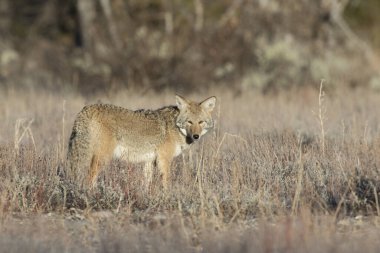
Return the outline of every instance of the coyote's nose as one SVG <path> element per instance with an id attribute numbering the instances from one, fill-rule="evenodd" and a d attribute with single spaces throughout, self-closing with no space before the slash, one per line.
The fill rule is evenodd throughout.
<path id="1" fill-rule="evenodd" d="M 193 136 L 194 139 L 199 139 L 199 135 L 195 134 Z"/>

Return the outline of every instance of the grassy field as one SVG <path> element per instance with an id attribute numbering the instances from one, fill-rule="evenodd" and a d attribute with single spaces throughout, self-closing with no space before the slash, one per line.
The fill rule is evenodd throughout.
<path id="1" fill-rule="evenodd" d="M 125 90 L 120 92 L 87 98 L 73 94 L 53 94 L 35 90 L 25 91 L 10 90 L 0 92 L 0 252 L 360 252 L 377 252 L 380 246 L 380 206 L 379 202 L 380 182 L 380 94 L 362 90 L 330 89 L 326 83 L 325 93 L 310 89 L 265 96 L 252 92 L 236 96 L 222 90 L 211 91 L 207 94 L 190 94 L 190 98 L 201 100 L 209 95 L 217 95 L 218 101 L 215 116 L 217 123 L 213 132 L 176 159 L 172 167 L 172 186 L 170 192 L 163 192 L 157 171 L 151 192 L 144 191 L 142 166 L 129 164 L 121 161 L 113 161 L 100 175 L 97 189 L 87 192 L 80 191 L 75 184 L 69 184 L 57 175 L 57 169 L 66 156 L 68 139 L 75 116 L 85 104 L 100 102 L 111 103 L 132 109 L 155 108 L 174 103 L 174 94 L 170 92 L 158 95 Z"/>

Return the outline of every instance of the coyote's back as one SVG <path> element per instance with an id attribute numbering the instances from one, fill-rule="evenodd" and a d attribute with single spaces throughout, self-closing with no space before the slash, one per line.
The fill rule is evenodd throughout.
<path id="1" fill-rule="evenodd" d="M 145 162 L 144 172 L 148 185 L 151 181 L 153 166 L 155 162 L 162 173 L 164 186 L 167 187 L 170 174 L 169 170 L 171 161 L 185 149 L 207 132 L 213 125 L 211 114 L 216 102 L 216 97 L 209 98 L 200 103 L 196 103 L 177 96 L 177 106 L 169 106 L 156 110 L 141 110 L 133 111 L 112 105 L 97 104 L 84 107 L 76 118 L 70 138 L 67 159 L 68 177 L 86 187 L 94 186 L 101 167 L 114 157 L 122 159 L 132 163 Z"/>

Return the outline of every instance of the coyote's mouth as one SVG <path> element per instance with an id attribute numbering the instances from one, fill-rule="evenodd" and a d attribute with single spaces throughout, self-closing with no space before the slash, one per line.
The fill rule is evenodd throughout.
<path id="1" fill-rule="evenodd" d="M 186 136 L 186 143 L 190 145 L 191 144 L 195 141 L 191 136 Z"/>

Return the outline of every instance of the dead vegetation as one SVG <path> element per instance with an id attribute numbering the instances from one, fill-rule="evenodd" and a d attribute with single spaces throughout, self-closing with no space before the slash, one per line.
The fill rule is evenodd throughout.
<path id="1" fill-rule="evenodd" d="M 363 248 L 375 252 L 377 240 L 370 241 L 378 236 L 380 143 L 379 127 L 380 119 L 376 108 L 380 106 L 379 95 L 363 90 L 336 90 L 319 97 L 315 90 L 304 89 L 271 97 L 250 93 L 235 98 L 223 90 L 215 90 L 220 102 L 216 111 L 217 125 L 215 131 L 188 152 L 174 161 L 172 191 L 165 193 L 161 187 L 158 172 L 149 193 L 144 190 L 143 175 L 140 165 L 131 165 L 121 161 L 113 161 L 100 176 L 97 189 L 86 192 L 80 191 L 75 184 L 67 184 L 59 169 L 65 155 L 67 142 L 74 117 L 85 103 L 100 100 L 131 108 L 154 108 L 174 102 L 174 95 L 170 93 L 159 95 L 142 95 L 137 92 L 125 91 L 106 97 L 95 97 L 86 102 L 83 97 L 75 95 L 60 95 L 42 92 L 27 94 L 14 90 L 2 95 L 0 123 L 0 215 L 2 223 L 0 244 L 12 252 L 68 251 L 73 252 L 117 252 L 126 250 L 134 252 L 197 252 L 310 251 L 353 252 Z"/>

